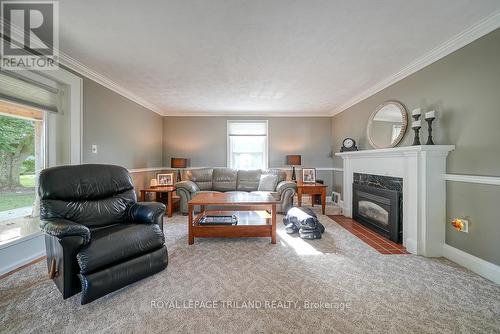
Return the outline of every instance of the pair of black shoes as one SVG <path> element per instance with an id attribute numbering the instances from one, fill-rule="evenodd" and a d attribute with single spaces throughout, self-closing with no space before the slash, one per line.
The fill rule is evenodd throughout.
<path id="1" fill-rule="evenodd" d="M 320 223 L 318 219 L 316 214 L 309 208 L 299 208 L 295 207 L 288 210 L 287 215 L 283 218 L 283 222 L 285 225 L 285 229 L 288 234 L 293 234 L 298 232 L 300 237 L 304 239 L 320 239 L 325 230 L 324 226 Z"/>

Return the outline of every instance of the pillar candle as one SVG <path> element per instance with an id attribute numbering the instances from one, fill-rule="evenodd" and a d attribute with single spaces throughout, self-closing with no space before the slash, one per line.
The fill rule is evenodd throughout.
<path id="1" fill-rule="evenodd" d="M 428 111 L 430 112 L 426 112 L 425 115 L 425 119 L 435 118 L 435 111 Z"/>
<path id="2" fill-rule="evenodd" d="M 419 108 L 417 108 L 412 111 L 412 115 L 420 115 L 421 113 L 421 109 Z"/>

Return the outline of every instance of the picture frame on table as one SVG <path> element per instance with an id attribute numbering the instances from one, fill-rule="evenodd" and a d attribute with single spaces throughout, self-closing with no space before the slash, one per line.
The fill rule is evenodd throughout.
<path id="1" fill-rule="evenodd" d="M 316 169 L 314 168 L 303 168 L 302 171 L 302 182 L 305 183 L 316 183 Z"/>
<path id="2" fill-rule="evenodd" d="M 160 186 L 172 186 L 174 183 L 174 173 L 158 173 L 157 176 L 157 185 Z"/>
<path id="3" fill-rule="evenodd" d="M 340 205 L 340 195 L 341 197 L 340 193 L 333 191 L 332 194 L 331 199 L 332 197 L 332 202 L 336 205 Z"/>

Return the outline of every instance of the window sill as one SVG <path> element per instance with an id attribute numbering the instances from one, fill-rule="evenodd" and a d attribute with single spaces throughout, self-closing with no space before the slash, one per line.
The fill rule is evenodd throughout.
<path id="1" fill-rule="evenodd" d="M 10 220 L 0 222 L 0 249 L 2 249 L 36 237 L 42 234 L 39 225 L 40 219 L 31 217 L 23 217 Z"/>

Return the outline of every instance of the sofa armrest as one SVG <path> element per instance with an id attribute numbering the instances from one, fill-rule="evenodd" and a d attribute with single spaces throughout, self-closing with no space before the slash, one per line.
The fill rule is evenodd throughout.
<path id="1" fill-rule="evenodd" d="M 136 202 L 129 207 L 128 212 L 128 219 L 132 221 L 148 224 L 158 224 L 161 228 L 163 224 L 163 217 L 165 213 L 166 208 L 163 203 L 153 202 Z"/>
<path id="2" fill-rule="evenodd" d="M 195 182 L 191 181 L 182 181 L 175 184 L 176 190 L 177 195 L 180 197 L 180 210 L 183 214 L 187 214 L 188 212 L 188 203 L 189 201 L 196 192 L 200 191 L 199 187 Z"/>
<path id="3" fill-rule="evenodd" d="M 200 189 L 196 183 L 192 181 L 186 180 L 188 181 L 182 181 L 175 184 L 175 188 L 176 186 L 177 190 L 182 189 L 186 190 L 190 193 L 194 193 L 200 191 Z"/>
<path id="4" fill-rule="evenodd" d="M 61 239 L 65 237 L 74 236 L 82 237 L 84 244 L 89 243 L 91 235 L 89 228 L 81 224 L 79 224 L 69 220 L 56 218 L 50 218 L 52 219 L 40 220 L 40 227 L 43 232 L 47 234 Z"/>
<path id="5" fill-rule="evenodd" d="M 295 182 L 291 181 L 283 181 L 277 184 L 276 190 L 280 199 L 281 203 L 281 212 L 285 214 L 287 213 L 288 209 L 290 209 L 293 205 L 293 198 L 296 192 L 297 186 Z"/>
<path id="6" fill-rule="evenodd" d="M 279 183 L 278 184 L 276 187 L 276 191 L 277 191 L 279 196 L 281 197 L 281 196 L 285 191 L 285 190 L 289 189 L 293 190 L 292 195 L 295 194 L 297 187 L 296 183 L 292 181 L 283 181 Z"/>

